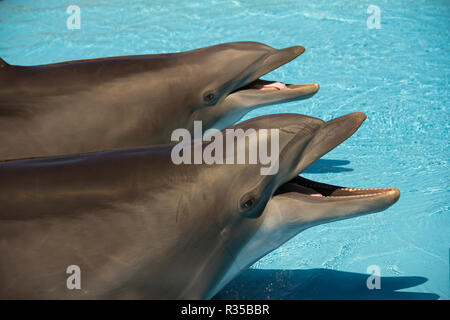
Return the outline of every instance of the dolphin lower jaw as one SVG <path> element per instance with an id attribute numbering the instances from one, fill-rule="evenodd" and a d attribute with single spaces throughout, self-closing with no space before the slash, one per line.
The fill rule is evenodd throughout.
<path id="1" fill-rule="evenodd" d="M 307 228 L 323 223 L 350 218 L 361 215 L 383 211 L 395 203 L 400 198 L 400 191 L 396 188 L 392 187 L 382 188 L 356 188 L 339 186 L 313 181 L 300 176 L 296 176 L 276 189 L 270 201 L 272 204 L 277 203 L 279 210 L 284 212 L 283 217 L 286 223 L 298 229 L 297 233 Z M 270 208 L 264 214 L 264 215 L 271 215 Z"/>
<path id="2" fill-rule="evenodd" d="M 321 203 L 332 202 L 338 204 L 344 202 L 358 204 L 362 212 L 348 212 L 348 214 L 355 213 L 370 213 L 380 211 L 385 209 L 398 200 L 400 193 L 398 189 L 393 187 L 383 188 L 353 188 L 331 185 L 314 181 L 298 176 L 279 187 L 274 193 L 274 197 L 285 195 L 289 194 L 293 199 L 304 200 L 317 203 Z M 353 211 L 353 209 L 348 210 Z"/>
<path id="3" fill-rule="evenodd" d="M 313 136 L 309 139 L 305 146 L 302 146 L 302 150 L 294 169 L 290 171 L 283 182 L 277 186 L 273 194 L 272 199 L 282 196 L 288 195 L 293 201 L 313 203 L 320 206 L 326 203 L 330 203 L 337 204 L 340 210 L 327 212 L 327 210 L 323 211 L 323 217 L 334 217 L 337 219 L 358 214 L 371 213 L 384 210 L 394 203 L 399 199 L 400 193 L 398 189 L 393 187 L 383 188 L 355 188 L 332 185 L 313 181 L 299 176 L 309 165 L 336 147 L 355 133 L 366 118 L 365 114 L 356 112 L 357 113 L 351 113 L 324 123 L 318 129 L 314 130 Z M 297 146 L 293 148 L 286 148 L 285 152 L 288 154 L 291 150 L 299 147 Z M 316 219 L 321 222 L 320 216 Z"/>

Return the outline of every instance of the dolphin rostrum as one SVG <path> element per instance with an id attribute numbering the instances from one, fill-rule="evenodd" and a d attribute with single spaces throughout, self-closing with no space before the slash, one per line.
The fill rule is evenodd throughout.
<path id="1" fill-rule="evenodd" d="M 258 42 L 237 42 L 216 45 L 186 52 L 116 57 L 74 61 L 34 66 L 23 66 L 11 65 L 0 59 L 0 160 L 92 152 L 116 149 L 131 148 L 170 143 L 170 134 L 174 129 L 185 128 L 192 130 L 194 120 L 201 120 L 205 130 L 213 127 L 222 129 L 233 124 L 254 108 L 262 106 L 307 98 L 315 94 L 319 87 L 317 83 L 289 85 L 278 82 L 258 79 L 304 53 L 304 47 L 296 46 L 278 50 Z"/>
<path id="2" fill-rule="evenodd" d="M 363 189 L 337 187 L 307 180 L 297 176 L 313 162 L 351 136 L 366 118 L 363 113 L 352 113 L 327 122 L 299 114 L 279 114 L 250 119 L 231 128 L 244 130 L 279 129 L 279 171 L 272 175 L 260 175 L 261 164 L 221 164 L 175 165 L 171 159 L 172 146 L 168 145 L 76 155 L 1 162 L 0 167 L 0 284 L 0 298 L 81 299 L 107 298 L 111 299 L 145 298 L 160 299 L 189 299 L 210 298 L 242 270 L 304 229 L 320 224 L 383 210 L 397 201 L 400 192 L 395 188 Z M 78 289 L 69 288 L 67 271 L 74 266 L 81 270 Z M 246 139 L 245 150 L 251 150 L 258 141 Z M 271 143 L 272 133 L 257 137 Z M 203 149 L 214 142 L 203 142 Z"/>

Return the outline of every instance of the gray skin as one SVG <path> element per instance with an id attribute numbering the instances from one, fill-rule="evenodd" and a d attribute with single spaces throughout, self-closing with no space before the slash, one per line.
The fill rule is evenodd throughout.
<path id="1" fill-rule="evenodd" d="M 0 166 L 0 282 L 0 298 L 36 299 L 209 299 L 229 281 L 252 263 L 306 228 L 320 224 L 383 210 L 397 201 L 400 192 L 395 188 L 377 189 L 350 189 L 311 182 L 297 176 L 314 161 L 341 143 L 355 132 L 366 117 L 360 113 L 354 113 L 326 122 L 316 118 L 295 114 L 268 115 L 246 121 L 232 127 L 246 129 L 279 128 L 279 171 L 274 175 L 260 175 L 260 164 L 174 165 L 171 160 L 171 145 L 77 155 L 2 162 Z M 66 267 L 77 264 L 81 269 L 81 290 L 66 289 Z M 246 141 L 247 152 L 256 141 Z M 211 142 L 204 142 L 203 148 Z"/>
<path id="2" fill-rule="evenodd" d="M 305 49 L 301 45 L 278 50 L 261 43 L 251 42 L 237 42 L 221 44 L 180 53 L 128 56 L 75 61 L 35 66 L 11 66 L 0 58 L 0 156 L 2 160 L 92 152 L 116 149 L 131 148 L 170 143 L 170 137 L 173 130 L 179 128 L 192 129 L 194 120 L 203 120 L 203 129 L 215 128 L 222 129 L 233 124 L 254 108 L 267 105 L 308 98 L 315 94 L 319 88 L 318 84 L 288 85 L 280 89 L 269 85 L 274 81 L 259 80 L 260 77 L 285 64 L 303 53 Z"/>

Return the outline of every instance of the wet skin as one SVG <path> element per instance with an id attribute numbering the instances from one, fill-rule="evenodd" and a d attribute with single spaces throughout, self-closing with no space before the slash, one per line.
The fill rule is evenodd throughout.
<path id="1" fill-rule="evenodd" d="M 178 53 L 129 56 L 84 60 L 34 66 L 21 66 L 11 65 L 0 59 L 0 160 L 94 152 L 115 149 L 131 148 L 170 143 L 171 132 L 178 128 L 186 128 L 192 131 L 194 120 L 202 120 L 204 130 L 214 127 L 220 129 L 230 126 L 252 109 L 267 105 L 308 98 L 315 94 L 319 88 L 317 83 L 298 85 L 286 85 L 279 82 L 261 80 L 260 77 L 285 64 L 304 52 L 304 47 L 296 46 L 278 50 L 257 42 L 234 42 Z"/>
<path id="2" fill-rule="evenodd" d="M 0 256 L 0 298 L 79 299 L 109 298 L 114 299 L 138 298 L 165 299 L 210 298 L 241 271 L 303 230 L 316 225 L 384 210 L 397 201 L 400 192 L 394 188 L 372 189 L 357 189 L 332 186 L 307 180 L 297 176 L 314 161 L 331 150 L 353 134 L 365 119 L 362 113 L 353 113 L 327 122 L 299 114 L 286 114 L 263 116 L 240 123 L 232 128 L 279 129 L 280 162 L 277 174 L 264 176 L 260 174 L 261 164 L 213 165 L 174 165 L 171 160 L 171 145 L 67 156 L 0 162 Z M 77 264 L 81 269 L 81 290 L 68 290 L 66 286 L 66 267 Z M 257 142 L 246 141 L 247 152 Z"/>

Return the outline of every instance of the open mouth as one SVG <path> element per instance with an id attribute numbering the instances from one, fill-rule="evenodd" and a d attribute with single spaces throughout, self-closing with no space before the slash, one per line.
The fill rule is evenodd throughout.
<path id="1" fill-rule="evenodd" d="M 235 92 L 246 90 L 267 91 L 276 91 L 289 90 L 296 89 L 300 87 L 307 87 L 311 86 L 312 91 L 317 92 L 320 86 L 316 83 L 308 84 L 286 84 L 282 82 L 275 81 L 271 81 L 260 79 L 258 79 L 234 91 Z"/>
<path id="2" fill-rule="evenodd" d="M 262 65 L 255 76 L 249 79 L 241 86 L 232 91 L 230 95 L 237 93 L 249 95 L 257 95 L 263 97 L 272 98 L 280 101 L 285 100 L 295 100 L 308 98 L 315 94 L 319 89 L 319 83 L 299 84 L 288 84 L 278 81 L 271 81 L 260 79 L 263 76 L 286 64 L 301 55 L 305 50 L 302 46 L 297 46 L 278 50 L 277 50 L 266 58 Z"/>
<path id="3" fill-rule="evenodd" d="M 284 195 L 289 194 L 289 197 L 300 197 L 314 201 L 340 201 L 345 200 L 349 203 L 364 202 L 367 204 L 371 202 L 373 203 L 368 205 L 375 210 L 396 202 L 400 195 L 399 189 L 393 187 L 383 188 L 355 188 L 332 185 L 314 181 L 298 176 L 315 161 L 335 148 L 356 132 L 366 117 L 363 113 L 355 112 L 331 120 L 322 124 L 308 143 L 304 146 L 298 163 L 293 173 L 295 174 L 275 190 L 274 196 Z"/>
<path id="4" fill-rule="evenodd" d="M 398 189 L 390 187 L 388 188 L 351 188 L 326 184 L 310 180 L 300 176 L 295 177 L 295 178 L 279 187 L 273 196 L 288 193 L 294 193 L 298 196 L 310 197 L 319 200 L 331 200 L 355 198 L 378 197 L 390 196 L 391 197 L 398 198 L 400 194 Z"/>
<path id="5" fill-rule="evenodd" d="M 272 102 L 279 102 L 297 100 L 305 99 L 310 97 L 319 91 L 319 83 L 301 84 L 286 84 L 282 82 L 258 79 L 250 83 L 231 92 L 230 95 L 237 94 L 256 97 L 265 98 Z"/>
<path id="6" fill-rule="evenodd" d="M 289 89 L 287 85 L 281 82 L 269 81 L 258 79 L 242 88 L 238 89 L 239 90 L 285 90 Z"/>

